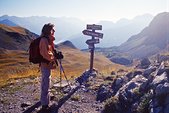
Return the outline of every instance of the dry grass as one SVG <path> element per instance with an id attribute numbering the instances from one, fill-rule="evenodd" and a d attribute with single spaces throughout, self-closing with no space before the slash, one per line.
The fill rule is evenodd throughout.
<path id="1" fill-rule="evenodd" d="M 0 54 L 0 86 L 4 85 L 8 83 L 17 78 L 20 78 L 34 76 L 39 76 L 40 74 L 40 72 L 38 72 L 38 65 L 30 64 L 28 60 L 28 53 L 24 51 L 7 51 L 3 54 Z M 73 77 L 75 78 L 80 75 L 86 70 L 89 69 L 90 61 L 90 54 L 86 52 L 86 53 L 80 51 L 80 50 L 64 47 L 60 50 L 63 52 L 64 56 L 64 58 L 62 62 L 66 75 L 69 79 Z M 99 70 L 99 72 L 103 74 L 104 75 L 108 74 L 109 76 L 112 71 L 116 71 L 116 72 L 120 69 L 129 70 L 125 67 L 120 65 L 114 64 L 109 60 L 103 56 L 96 54 L 95 53 L 94 67 Z M 59 67 L 58 65 L 57 69 L 52 71 L 52 77 L 58 77 L 60 76 Z"/>
<path id="2" fill-rule="evenodd" d="M 159 55 L 169 56 L 169 52 L 164 52 L 166 53 L 162 53 Z"/>
<path id="3" fill-rule="evenodd" d="M 25 29 L 21 27 L 18 26 L 16 27 L 7 26 L 3 24 L 0 24 L 0 28 L 1 28 L 9 32 L 16 32 L 21 34 L 26 35 Z"/>
<path id="4" fill-rule="evenodd" d="M 8 83 L 17 78 L 20 78 L 32 76 L 38 76 L 38 66 L 32 65 L 28 62 L 28 53 L 27 53 L 23 51 L 8 51 L 4 54 L 0 54 L 0 86 L 6 85 Z"/>
<path id="5" fill-rule="evenodd" d="M 65 48 L 61 48 L 62 53 L 63 51 L 64 56 L 64 60 L 62 62 L 63 66 L 65 69 L 66 74 L 70 77 L 71 76 L 77 77 L 78 76 L 86 70 L 89 69 L 90 63 L 90 54 L 86 52 L 87 53 L 81 52 L 82 51 L 76 49 L 72 49 L 64 47 Z M 109 60 L 103 56 L 101 55 L 95 54 L 94 64 L 94 68 L 98 69 L 100 73 L 109 74 L 110 74 L 111 71 L 116 69 L 117 68 L 122 66 L 115 64 L 114 64 Z M 57 72 L 59 72 L 59 70 L 57 70 Z M 59 67 L 57 68 L 59 69 Z M 60 73 L 56 73 L 58 74 Z"/>

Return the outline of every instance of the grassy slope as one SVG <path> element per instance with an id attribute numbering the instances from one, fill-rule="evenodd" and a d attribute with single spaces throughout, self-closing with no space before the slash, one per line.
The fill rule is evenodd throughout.
<path id="1" fill-rule="evenodd" d="M 35 76 L 39 76 L 40 74 L 38 71 L 38 65 L 30 64 L 28 60 L 28 52 L 24 51 L 13 51 L 5 50 L 7 51 L 1 50 L 1 53 L 4 53 L 2 54 L 0 54 L 0 86 L 5 84 L 9 82 L 14 79 L 26 77 Z M 65 72 L 69 79 L 71 77 L 76 77 L 78 76 L 87 69 L 89 69 L 90 61 L 90 54 L 88 53 L 81 52 L 80 50 L 68 48 L 66 47 L 62 47 L 60 50 L 63 52 L 64 56 L 64 58 L 62 62 Z M 123 69 L 126 68 L 116 64 L 114 64 L 102 55 L 95 54 L 94 67 L 99 70 L 100 73 L 106 74 L 110 74 L 111 71 L 116 71 L 123 68 Z M 52 71 L 52 76 L 55 77 L 59 77 L 59 67 L 56 67 L 58 68 Z"/>
<path id="2" fill-rule="evenodd" d="M 12 51 L 6 50 L 2 55 L 2 51 L 5 51 L 3 50 L 0 51 L 1 52 L 0 57 L 0 86 L 5 84 L 12 79 L 20 78 L 24 77 L 33 76 L 37 76 L 38 68 L 38 66 L 32 65 L 31 66 L 29 62 L 28 61 L 28 53 L 24 51 Z"/>
<path id="3" fill-rule="evenodd" d="M 38 71 L 38 65 L 31 65 L 28 61 L 28 52 L 24 51 L 4 50 L 0 48 L 0 86 L 5 84 L 13 79 L 15 79 L 23 77 L 35 76 L 39 76 L 40 74 Z M 87 69 L 89 69 L 90 61 L 90 54 L 88 53 L 80 52 L 82 51 L 76 49 L 72 49 L 68 47 L 63 45 L 62 47 L 61 45 L 61 50 L 63 53 L 65 57 L 62 63 L 65 70 L 67 76 L 69 77 L 74 76 L 72 77 L 76 77 L 80 75 Z M 103 56 L 96 54 L 95 53 L 94 66 L 95 68 L 99 70 L 99 72 L 106 74 L 110 74 L 111 71 L 117 70 L 124 67 L 119 65 L 111 64 L 113 63 Z M 25 29 L 20 27 L 12 27 L 1 24 L 0 25 L 0 29 L 3 29 L 1 34 L 0 35 L 1 36 L 0 38 L 2 41 L 4 45 L 4 46 L 15 49 L 16 45 L 15 43 L 16 43 L 13 38 L 5 34 L 4 34 L 3 30 L 5 31 L 18 33 L 22 35 L 26 35 Z M 58 78 L 59 74 L 59 67 L 57 67 L 57 69 L 53 71 L 52 75 L 55 76 L 57 75 Z M 23 47 L 25 47 L 27 45 L 24 43 Z M 17 47 L 19 46 L 18 44 Z"/>
<path id="4" fill-rule="evenodd" d="M 62 47 L 60 50 L 63 52 L 64 56 L 64 60 L 62 62 L 63 66 L 65 69 L 66 75 L 70 77 L 72 77 L 70 76 L 76 77 L 82 74 L 85 70 L 89 69 L 90 63 L 90 53 L 86 52 L 83 52 L 79 50 L 75 49 L 68 48 L 66 47 Z M 120 69 L 126 69 L 126 67 L 116 64 L 114 64 L 108 59 L 102 55 L 96 54 L 94 56 L 94 68 L 96 68 L 100 73 L 105 74 L 110 74 L 112 70 L 113 71 L 116 71 Z M 59 67 L 57 67 L 57 71 L 55 71 L 56 75 L 59 75 Z"/>
<path id="5" fill-rule="evenodd" d="M 0 25 L 0 47 L 11 50 L 27 50 L 29 46 L 30 41 L 31 43 L 31 38 L 35 36 L 35 35 L 24 28 L 17 26 L 19 27 L 13 27 L 1 24 Z"/>
<path id="6" fill-rule="evenodd" d="M 12 32 L 16 32 L 21 34 L 26 35 L 25 29 L 21 27 L 17 26 L 18 27 L 13 27 L 2 24 L 0 24 L 0 28 L 4 29 L 5 31 Z"/>

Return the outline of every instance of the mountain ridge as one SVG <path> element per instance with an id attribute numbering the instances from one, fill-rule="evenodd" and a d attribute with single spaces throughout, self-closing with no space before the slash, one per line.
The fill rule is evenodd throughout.
<path id="1" fill-rule="evenodd" d="M 0 21 L 0 24 L 4 24 L 10 26 L 19 26 L 17 24 L 7 19 L 3 19 L 5 20 Z"/>
<path id="2" fill-rule="evenodd" d="M 38 36 L 34 33 L 33 33 L 26 29 L 18 26 L 12 27 L 14 26 L 9 26 L 2 24 L 0 24 L 0 48 L 2 48 L 12 50 L 28 50 L 29 45 L 31 41 L 34 37 L 36 37 Z"/>
<path id="3" fill-rule="evenodd" d="M 161 13 L 154 17 L 154 18 L 151 22 L 148 27 L 144 28 L 141 32 L 136 35 L 133 36 L 129 38 L 126 42 L 119 46 L 119 50 L 122 52 L 126 52 L 128 53 L 134 58 L 138 57 L 139 58 L 147 57 L 151 55 L 155 54 L 162 50 L 164 50 L 167 46 L 169 42 L 167 37 L 169 37 L 168 31 L 169 21 L 168 22 L 169 17 L 169 13 L 165 12 L 163 13 Z M 145 54 L 139 54 L 143 52 Z M 146 53 L 144 52 L 145 50 L 146 52 Z"/>
<path id="4" fill-rule="evenodd" d="M 151 21 L 153 17 L 154 16 L 148 15 L 142 15 L 144 16 L 139 16 L 134 18 L 130 20 L 126 19 L 121 19 L 115 23 L 108 21 L 102 21 L 96 24 L 102 25 L 102 31 L 97 31 L 95 32 L 100 32 L 104 34 L 103 39 L 102 39 L 100 44 L 96 45 L 98 47 L 107 47 L 118 46 L 124 42 L 131 36 L 140 32 L 144 27 L 148 26 L 148 25 Z M 85 45 L 86 38 L 88 38 L 88 36 L 83 35 L 80 31 L 79 34 L 73 35 L 71 38 L 71 42 L 77 46 L 79 48 L 84 49 L 88 46 Z M 80 45 L 79 43 L 80 41 Z"/>
<path id="5" fill-rule="evenodd" d="M 118 59 L 120 64 L 122 59 L 123 61 L 124 59 L 129 62 L 133 60 L 136 59 L 143 59 L 149 57 L 153 56 L 151 55 L 162 54 L 169 51 L 169 28 L 168 30 L 169 23 L 169 12 L 163 12 L 158 14 L 153 18 L 153 19 L 148 26 L 141 30 L 141 32 L 130 37 L 127 41 L 123 43 L 119 46 L 114 46 L 106 48 L 96 48 L 96 51 L 102 54 L 103 54 L 112 61 L 117 63 Z M 128 65 L 128 62 L 127 64 L 123 62 L 123 65 Z M 129 63 L 131 64 L 133 62 Z"/>
<path id="6" fill-rule="evenodd" d="M 20 17 L 4 15 L 0 17 L 0 21 L 6 19 L 7 19 L 17 24 L 18 25 L 28 29 L 31 31 L 35 32 L 36 34 L 40 34 L 41 31 L 40 31 L 44 24 L 45 24 L 49 22 L 54 23 L 56 26 L 56 42 L 62 40 L 70 40 L 77 48 L 84 49 L 88 46 L 85 45 L 86 38 L 82 35 L 81 31 L 85 30 L 86 24 L 85 22 L 80 20 L 80 19 L 75 18 L 57 17 L 44 17 L 40 16 L 24 17 Z M 141 21 L 138 18 L 142 18 L 140 17 L 142 16 L 135 18 L 134 24 L 132 25 L 132 21 L 127 19 L 127 26 L 122 22 L 123 23 L 119 22 L 121 21 L 114 23 L 110 21 L 104 21 L 104 20 L 93 24 L 102 24 L 103 28 L 103 31 L 101 32 L 105 32 L 104 38 L 102 42 L 97 46 L 103 46 L 110 47 L 113 45 L 118 45 L 127 40 L 131 35 L 139 32 L 141 28 L 145 27 L 150 20 L 151 20 L 152 16 L 146 17 L 147 19 L 143 21 Z M 133 25 L 132 30 L 130 30 L 127 28 Z M 123 32 L 125 33 L 120 33 Z M 118 26 L 117 24 L 118 22 Z"/>

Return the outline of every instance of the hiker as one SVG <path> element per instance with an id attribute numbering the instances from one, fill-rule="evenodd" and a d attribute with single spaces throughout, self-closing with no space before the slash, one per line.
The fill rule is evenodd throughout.
<path id="1" fill-rule="evenodd" d="M 51 69 L 52 69 L 56 68 L 55 61 L 54 53 L 53 52 L 54 46 L 54 42 L 53 42 L 55 39 L 54 34 L 55 30 L 54 29 L 54 25 L 50 23 L 46 24 L 45 24 L 42 29 L 41 33 L 41 37 L 42 37 L 40 41 L 39 47 L 40 53 L 45 60 L 40 63 L 41 73 L 41 97 L 40 99 L 42 107 L 43 110 L 47 110 L 49 108 L 48 104 L 49 105 L 50 98 L 49 93 L 50 81 Z"/>

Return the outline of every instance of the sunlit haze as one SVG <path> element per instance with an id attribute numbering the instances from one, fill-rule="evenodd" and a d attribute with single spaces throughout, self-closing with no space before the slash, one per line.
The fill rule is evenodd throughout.
<path id="1" fill-rule="evenodd" d="M 136 16 L 146 14 L 150 14 L 154 16 L 159 13 L 162 12 L 168 11 L 169 1 L 168 3 L 169 0 L 1 0 L 0 7 L 0 16 L 4 15 L 15 16 L 25 17 L 32 16 L 38 16 L 59 17 L 71 17 L 78 18 L 85 21 L 94 21 L 107 20 L 115 22 L 121 18 L 125 18 L 130 19 L 135 17 Z"/>

